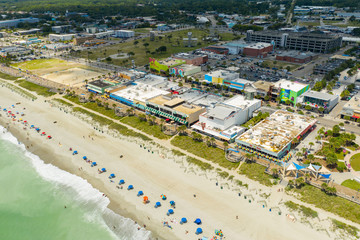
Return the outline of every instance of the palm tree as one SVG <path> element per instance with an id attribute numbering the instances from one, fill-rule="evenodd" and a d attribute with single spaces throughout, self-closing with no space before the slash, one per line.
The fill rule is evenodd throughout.
<path id="1" fill-rule="evenodd" d="M 225 142 L 223 143 L 224 149 L 225 153 L 227 149 L 229 144 L 227 143 L 229 142 Z"/>
<path id="2" fill-rule="evenodd" d="M 303 156 L 303 153 L 299 152 L 297 152 L 296 156 L 298 157 L 298 161 L 300 157 Z"/>
<path id="3" fill-rule="evenodd" d="M 210 140 L 210 145 L 213 146 L 214 146 L 215 142 L 215 138 L 213 136 Z"/>
<path id="4" fill-rule="evenodd" d="M 296 187 L 301 188 L 301 187 L 304 183 L 305 182 L 303 178 L 301 176 L 299 179 L 298 177 L 295 181 L 296 185 Z"/>
<path id="5" fill-rule="evenodd" d="M 313 142 L 309 142 L 310 149 L 311 151 L 311 147 L 315 145 L 314 144 Z"/>
<path id="6" fill-rule="evenodd" d="M 277 178 L 278 173 L 278 169 L 274 168 L 272 170 L 272 174 L 274 178 Z"/>
<path id="7" fill-rule="evenodd" d="M 185 125 L 182 125 L 178 127 L 179 133 L 181 135 L 185 135 L 185 132 L 187 128 Z"/>

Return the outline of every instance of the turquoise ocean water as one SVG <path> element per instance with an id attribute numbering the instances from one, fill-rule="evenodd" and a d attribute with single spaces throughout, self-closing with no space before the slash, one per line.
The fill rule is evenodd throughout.
<path id="1" fill-rule="evenodd" d="M 106 207 L 110 203 L 108 199 L 103 197 L 101 193 L 84 180 L 67 172 L 61 170 L 50 164 L 46 164 L 38 157 L 25 150 L 24 146 L 17 141 L 10 133 L 4 132 L 0 126 L 0 239 L 5 240 L 43 240 L 61 239 L 88 240 L 97 239 L 105 240 L 109 239 L 140 240 L 149 239 L 150 232 L 142 230 L 138 231 L 137 226 L 132 220 L 125 218 L 114 213 Z"/>

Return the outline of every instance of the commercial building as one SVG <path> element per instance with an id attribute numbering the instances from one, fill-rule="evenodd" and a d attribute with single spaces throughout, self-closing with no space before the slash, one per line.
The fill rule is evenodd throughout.
<path id="1" fill-rule="evenodd" d="M 31 50 L 27 48 L 19 46 L 8 46 L 10 47 L 5 47 L 1 48 L 0 53 L 1 56 L 4 57 L 11 56 L 16 57 L 28 55 L 31 53 Z"/>
<path id="2" fill-rule="evenodd" d="M 115 36 L 121 38 L 130 38 L 135 36 L 135 32 L 134 31 L 126 30 L 116 30 L 115 32 Z"/>
<path id="3" fill-rule="evenodd" d="M 327 53 L 333 50 L 341 47 L 342 38 L 338 36 L 322 34 L 306 33 L 298 33 L 292 32 L 286 33 L 278 31 L 261 31 L 255 32 L 252 30 L 247 30 L 246 41 L 249 42 L 258 42 L 271 43 L 276 47 L 280 47 L 286 49 L 295 50 L 305 52 L 309 51 L 312 52 Z"/>
<path id="4" fill-rule="evenodd" d="M 131 69 L 132 70 L 127 70 L 119 72 L 118 71 L 118 76 L 121 78 L 128 80 L 133 81 L 140 78 L 145 77 L 146 73 Z"/>
<path id="5" fill-rule="evenodd" d="M 273 45 L 269 43 L 263 43 L 259 42 L 257 43 L 253 43 L 243 48 L 243 54 L 246 56 L 263 58 L 267 56 L 267 52 L 268 53 L 273 51 Z"/>
<path id="6" fill-rule="evenodd" d="M 51 27 L 52 31 L 53 31 L 58 34 L 62 33 L 66 33 L 67 32 L 71 29 L 71 25 L 62 25 L 60 26 L 53 26 Z"/>
<path id="7" fill-rule="evenodd" d="M 99 94 L 104 94 L 106 89 L 110 87 L 115 86 L 120 84 L 120 82 L 114 81 L 109 81 L 104 79 L 102 80 L 96 80 L 88 83 L 87 86 L 88 91 L 91 92 Z"/>
<path id="8" fill-rule="evenodd" d="M 69 44 L 59 43 L 51 43 L 53 44 L 48 44 L 44 45 L 45 48 L 56 52 L 59 51 L 67 50 L 72 49 L 73 46 Z"/>
<path id="9" fill-rule="evenodd" d="M 209 83 L 218 84 L 223 85 L 225 80 L 226 81 L 228 82 L 239 78 L 239 73 L 227 71 L 225 70 L 217 70 L 206 74 L 205 77 L 205 81 Z M 228 85 L 230 85 L 229 82 Z"/>
<path id="10" fill-rule="evenodd" d="M 110 94 L 110 98 L 114 100 L 135 108 L 145 111 L 146 107 L 146 101 L 157 96 L 169 94 L 169 92 L 152 86 L 150 85 L 139 82 L 134 82 L 128 86 L 118 91 L 114 92 Z"/>
<path id="11" fill-rule="evenodd" d="M 14 34 L 21 35 L 26 35 L 35 34 L 41 32 L 41 29 L 37 28 L 32 28 L 34 29 L 24 30 L 18 31 Z"/>
<path id="12" fill-rule="evenodd" d="M 242 53 L 244 48 L 249 45 L 249 44 L 244 41 L 240 40 L 241 41 L 235 41 L 227 43 L 224 45 L 223 46 L 227 48 L 229 50 L 229 54 L 237 55 Z"/>
<path id="13" fill-rule="evenodd" d="M 179 88 L 177 83 L 175 82 L 170 81 L 165 77 L 160 76 L 151 74 L 149 74 L 144 77 L 137 80 L 136 81 L 136 82 L 148 85 L 159 89 L 164 90 L 169 92 L 175 89 Z"/>
<path id="14" fill-rule="evenodd" d="M 312 107 L 313 109 L 317 109 L 321 107 L 323 107 L 325 113 L 328 113 L 338 104 L 339 100 L 339 96 L 326 93 L 319 92 L 313 91 L 308 91 L 299 96 L 298 98 L 298 102 L 302 104 L 304 106 L 308 105 Z"/>
<path id="15" fill-rule="evenodd" d="M 252 82 L 247 86 L 246 86 L 244 90 L 247 97 L 251 99 L 257 96 L 261 98 L 265 98 L 265 96 L 271 96 L 271 93 L 274 86 L 274 84 L 270 82 L 264 81 L 258 81 L 256 82 Z"/>
<path id="16" fill-rule="evenodd" d="M 73 34 L 49 34 L 49 40 L 54 42 L 59 41 L 69 41 L 73 39 L 77 35 Z"/>
<path id="17" fill-rule="evenodd" d="M 321 75 L 325 75 L 330 72 L 341 66 L 340 65 L 346 60 L 340 59 L 332 59 L 323 64 L 315 65 L 314 70 L 313 68 L 313 73 L 316 74 Z"/>
<path id="18" fill-rule="evenodd" d="M 181 77 L 190 76 L 197 73 L 201 72 L 201 67 L 199 66 L 184 64 L 178 66 L 170 68 L 169 70 L 169 74 L 174 76 Z"/>
<path id="19" fill-rule="evenodd" d="M 302 139 L 305 134 L 313 129 L 317 120 L 303 115 L 296 114 L 286 111 L 278 110 L 246 132 L 241 135 L 235 140 L 240 149 L 246 152 L 253 153 L 259 157 L 275 161 L 286 161 L 291 158 L 290 151 L 293 139 Z"/>
<path id="20" fill-rule="evenodd" d="M 40 21 L 38 20 L 40 19 L 36 18 L 28 17 L 30 18 L 26 18 L 16 19 L 0 21 L 0 28 L 16 27 L 21 23 L 36 23 Z"/>
<path id="21" fill-rule="evenodd" d="M 282 79 L 275 83 L 274 82 L 274 87 L 272 88 L 272 92 L 271 92 L 273 99 L 280 98 L 280 100 L 284 102 L 289 101 L 294 105 L 297 103 L 297 98 L 302 94 L 309 90 L 309 85 L 300 83 L 298 82 L 294 82 L 284 79 Z"/>
<path id="22" fill-rule="evenodd" d="M 216 54 L 227 55 L 229 52 L 228 48 L 220 46 L 207 46 L 209 47 L 204 47 L 203 46 L 202 51 L 216 53 Z"/>
<path id="23" fill-rule="evenodd" d="M 241 133 L 245 131 L 244 127 L 238 126 L 249 120 L 253 116 L 253 112 L 261 107 L 261 100 L 247 100 L 244 96 L 238 95 L 224 102 L 216 104 L 214 108 L 209 109 L 204 113 L 199 116 L 199 121 L 191 127 L 200 132 L 215 138 L 223 140 L 230 141 L 234 139 Z"/>
<path id="24" fill-rule="evenodd" d="M 205 108 L 208 109 L 214 108 L 217 104 L 225 101 L 225 97 L 222 96 L 217 94 L 209 93 L 199 89 L 194 88 L 190 89 L 185 89 L 185 91 L 181 91 L 178 97 L 185 100 L 188 103 L 194 104 Z M 179 89 L 182 90 L 184 89 Z"/>
<path id="25" fill-rule="evenodd" d="M 204 54 L 198 55 L 194 54 L 182 53 L 177 53 L 179 54 L 174 54 L 172 57 L 175 59 L 181 60 L 186 62 L 186 64 L 199 66 L 207 62 L 208 60 L 208 56 Z"/>
<path id="26" fill-rule="evenodd" d="M 276 56 L 276 60 L 289 62 L 294 63 L 307 63 L 315 59 L 318 56 L 314 53 L 310 52 L 303 53 L 305 52 L 291 51 L 285 51 L 285 52 L 277 54 Z"/>
<path id="27" fill-rule="evenodd" d="M 183 60 L 176 59 L 172 58 L 168 58 L 163 60 L 159 60 L 159 61 L 153 58 L 149 58 L 150 66 L 150 70 L 154 71 L 158 73 L 169 74 L 169 69 L 180 65 L 185 63 L 185 61 Z"/>
<path id="28" fill-rule="evenodd" d="M 146 110 L 158 116 L 173 120 L 173 121 L 178 122 L 182 124 L 189 125 L 197 121 L 198 121 L 200 114 L 206 111 L 206 109 L 202 107 L 198 106 L 194 104 L 188 103 L 183 99 L 176 96 L 172 96 L 169 94 L 165 95 L 162 95 L 151 98 L 146 101 Z"/>
<path id="29" fill-rule="evenodd" d="M 107 30 L 107 31 L 96 33 L 94 34 L 95 38 L 99 38 L 97 39 L 103 38 L 107 38 L 113 36 L 115 32 L 113 31 L 115 30 Z"/>
<path id="30" fill-rule="evenodd" d="M 340 116 L 341 118 L 345 118 L 347 117 L 351 119 L 349 120 L 358 121 L 356 120 L 360 118 L 360 99 L 358 96 L 354 96 L 344 105 L 342 111 L 340 112 Z"/>
<path id="31" fill-rule="evenodd" d="M 252 82 L 245 79 L 237 78 L 238 79 L 230 80 L 223 80 L 223 85 L 229 87 L 230 89 L 234 89 L 239 91 L 243 90 L 248 86 L 252 84 Z"/>

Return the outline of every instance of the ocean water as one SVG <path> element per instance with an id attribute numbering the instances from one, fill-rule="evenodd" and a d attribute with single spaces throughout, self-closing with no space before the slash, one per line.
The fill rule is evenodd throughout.
<path id="1" fill-rule="evenodd" d="M 17 139 L 0 127 L 0 239 L 7 240 L 24 240 L 28 239 L 35 240 L 50 240 L 54 239 L 64 240 L 68 239 L 85 240 L 106 240 L 110 239 L 137 240 L 148 240 L 151 234 L 149 231 L 139 230 L 137 225 L 130 219 L 118 215 L 107 208 L 109 200 L 101 195 L 102 193 L 95 189 L 86 181 L 81 178 L 59 169 L 51 164 L 45 164 L 39 157 L 28 152 L 23 145 L 18 143 Z"/>

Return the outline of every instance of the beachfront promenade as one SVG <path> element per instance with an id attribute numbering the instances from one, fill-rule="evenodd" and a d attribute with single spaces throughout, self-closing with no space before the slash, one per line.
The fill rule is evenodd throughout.
<path id="1" fill-rule="evenodd" d="M 156 165 L 155 169 L 149 165 L 142 166 L 144 164 L 149 164 L 149 162 L 141 162 L 141 166 L 136 166 L 141 168 L 141 173 L 145 173 L 144 179 L 151 176 L 153 176 L 149 179 L 158 178 L 147 172 L 151 169 L 156 170 L 160 166 L 170 172 L 177 171 L 181 180 L 183 177 L 190 178 L 190 183 L 182 180 L 182 184 L 191 186 L 192 185 L 196 186 L 196 182 L 200 182 L 199 188 L 196 188 L 192 190 L 187 189 L 189 196 L 185 198 L 181 197 L 174 199 L 177 205 L 175 212 L 175 217 L 179 219 L 178 212 L 183 212 L 182 216 L 186 216 L 186 209 L 180 208 L 183 204 L 189 207 L 189 209 L 193 209 L 193 205 L 197 206 L 197 200 L 202 199 L 209 202 L 205 204 L 206 208 L 200 207 L 202 209 L 206 212 L 210 212 L 210 216 L 206 217 L 201 219 L 205 222 L 202 227 L 206 235 L 208 236 L 213 233 L 214 228 L 218 226 L 222 226 L 224 222 L 229 223 L 230 229 L 226 227 L 222 228 L 225 236 L 231 236 L 236 233 L 230 227 L 239 227 L 239 223 L 243 221 L 244 225 L 249 220 L 248 217 L 253 218 L 250 216 L 260 214 L 259 216 L 264 216 L 264 218 L 269 220 L 274 218 L 277 219 L 283 219 L 288 222 L 286 215 L 288 213 L 294 215 L 298 222 L 302 222 L 302 217 L 296 213 L 292 213 L 282 204 L 286 201 L 290 200 L 297 203 L 313 208 L 312 206 L 301 202 L 295 198 L 288 195 L 279 190 L 283 188 L 282 186 L 266 187 L 254 181 L 250 180 L 243 176 L 236 173 L 236 170 L 231 170 L 235 177 L 232 181 L 226 180 L 219 177 L 215 171 L 202 171 L 195 167 L 190 165 L 181 157 L 174 156 L 170 150 L 175 149 L 187 155 L 208 163 L 217 168 L 228 171 L 227 169 L 222 168 L 211 162 L 184 151 L 171 145 L 170 140 L 160 140 L 145 134 L 148 137 L 154 142 L 162 146 L 162 149 L 153 145 L 140 140 L 135 140 L 130 138 L 113 135 L 115 133 L 108 131 L 105 126 L 103 129 L 104 133 L 97 131 L 91 131 L 96 143 L 100 141 L 107 145 L 108 145 L 108 140 L 115 141 L 120 137 L 127 141 L 133 141 L 131 150 L 136 152 L 142 155 L 150 161 L 154 161 L 154 163 L 161 161 L 161 165 Z M 159 198 L 160 194 L 152 194 L 154 186 L 152 184 L 145 186 L 141 182 L 137 184 L 133 184 L 136 190 L 132 193 L 123 190 L 123 193 L 127 198 L 129 194 L 135 195 L 130 198 L 130 202 L 135 201 L 139 203 L 141 207 L 139 210 L 144 211 L 149 215 L 156 214 L 156 210 L 151 212 L 151 209 L 154 210 L 152 205 L 158 200 L 154 200 Z M 43 110 L 47 109 L 51 114 L 52 118 L 61 119 L 64 121 L 72 121 L 77 123 L 84 122 L 85 117 L 81 120 L 75 120 L 74 118 L 78 119 L 82 116 L 71 113 L 69 108 L 68 114 L 64 112 L 65 106 L 59 106 L 50 108 L 52 102 L 52 98 L 44 98 L 39 96 L 38 100 L 35 102 L 29 102 L 26 108 L 29 109 L 35 108 L 35 105 L 39 105 Z M 58 138 L 60 142 L 61 137 L 60 136 L 64 134 L 59 130 L 54 130 L 56 134 L 51 133 L 53 138 L 51 141 L 46 142 L 46 144 L 55 145 L 51 147 L 66 149 L 69 147 L 75 148 L 75 143 L 81 141 L 81 136 L 88 136 L 84 133 L 74 135 L 74 141 L 70 142 L 65 145 L 63 140 L 61 140 L 62 148 L 57 144 Z M 95 160 L 99 163 L 99 168 L 105 166 L 108 174 L 105 175 L 101 174 L 101 178 L 104 180 L 104 184 L 109 186 L 109 197 L 111 197 L 115 188 L 115 183 L 110 183 L 107 175 L 116 171 L 116 164 L 114 164 L 114 168 L 109 168 L 106 163 L 98 160 Z M 315 223 L 317 220 L 310 224 L 315 225 L 315 229 L 320 228 L 326 229 L 326 219 L 329 217 L 334 218 L 347 223 L 352 224 L 352 223 L 332 214 L 330 214 L 319 209 L 316 210 L 320 213 L 321 223 L 319 227 Z M 221 217 L 217 211 L 210 211 L 213 207 L 214 201 L 221 196 L 223 196 L 223 201 L 227 201 L 231 204 L 228 206 L 231 211 L 222 210 Z M 172 231 L 176 232 L 181 228 L 181 233 L 182 239 L 186 239 L 188 235 L 191 240 L 190 233 L 194 238 L 194 231 L 192 231 L 187 234 L 184 233 L 189 230 L 174 223 L 173 224 L 171 217 L 167 221 L 173 226 L 173 230 L 163 230 L 167 233 Z M 149 197 L 151 201 L 151 205 L 143 206 L 140 199 L 136 197 L 136 193 L 139 188 L 144 191 L 145 194 L 151 193 Z M 91 168 L 89 164 L 84 161 L 81 161 L 80 156 L 76 157 L 81 163 L 81 167 L 87 171 L 91 170 L 94 177 L 98 178 L 96 170 L 98 168 Z M 91 159 L 97 159 L 96 154 L 90 154 L 90 150 L 81 150 L 82 146 L 78 146 L 79 153 L 85 153 Z M 47 119 L 40 121 L 37 117 L 33 117 L 36 125 L 44 124 L 44 129 L 48 124 Z M 234 184 L 235 180 L 240 180 L 249 184 L 248 188 L 237 186 Z M 302 228 L 292 222 L 284 223 L 289 229 L 293 228 L 292 224 L 296 225 L 296 229 L 303 231 L 309 227 Z M 10 99 L 6 101 L 10 102 L 11 100 L 14 102 L 19 101 L 23 102 L 24 100 L 15 95 Z M 154 225 L 161 225 L 162 218 L 166 216 L 165 212 L 166 208 L 164 208 L 159 221 Z M 333 233 L 326 233 L 323 231 L 321 233 L 326 235 L 320 235 L 324 239 L 331 235 L 333 238 Z M 211 194 L 208 199 L 203 196 L 209 195 L 200 190 L 198 190 L 204 188 Z M 85 129 L 93 129 L 94 125 L 90 125 L 87 127 L 83 124 L 80 125 Z M 176 181 L 179 179 L 176 175 L 172 174 L 175 179 L 171 182 L 177 186 Z M 148 227 L 152 227 L 152 224 L 147 222 L 145 216 L 143 220 Z M 159 190 L 160 193 L 171 192 L 173 190 L 169 189 L 170 190 Z M 241 216 L 239 217 L 245 220 L 237 221 L 236 216 Z M 140 132 L 139 130 L 126 126 L 136 132 Z M 213 224 L 206 225 L 205 223 L 210 220 Z M 129 158 L 127 156 L 135 153 L 124 154 L 125 158 Z M 124 175 L 124 173 L 115 173 L 116 176 Z M 195 192 L 197 195 L 196 200 L 192 196 Z M 80 105 L 77 105 L 71 102 L 74 106 L 84 108 Z M 99 113 L 87 109 L 85 110 L 90 111 L 98 115 Z M 79 171 L 75 171 L 75 174 L 83 174 Z M 229 205 L 224 202 L 220 205 L 226 206 Z M 136 180 L 130 180 L 131 183 L 139 181 Z M 152 155 L 152 150 L 158 150 Z M 5 93 L 7 89 L 0 89 Z M 279 211 L 283 215 L 276 215 Z M 188 217 L 188 219 L 192 219 L 196 216 Z M 40 138 L 36 138 L 40 141 L 45 141 Z M 180 193 L 173 192 L 174 196 Z M 170 169 L 165 165 L 171 165 Z M 117 121 L 118 125 L 123 123 Z M 144 150 L 143 145 L 148 148 Z M 161 153 L 164 157 L 163 159 L 159 153 Z M 167 189 L 170 187 L 165 187 L 162 189 Z M 216 216 L 213 220 L 211 216 Z M 162 182 L 157 183 L 161 186 Z M 59 111 L 61 107 L 63 111 Z M 32 113 L 28 113 L 29 117 Z M 93 142 L 89 147 L 93 146 Z M 130 165 L 134 163 L 126 163 Z M 243 208 L 248 210 L 240 210 Z M 269 209 L 273 209 L 272 213 Z M 80 139 L 77 142 L 75 139 Z M 123 145 L 125 143 L 121 140 Z M 70 155 L 69 150 L 67 154 Z M 169 193 L 166 195 L 171 196 Z M 151 149 L 151 152 L 147 151 Z M 166 175 L 165 171 L 163 175 Z M 274 210 L 278 208 L 280 210 Z M 250 213 L 248 209 L 251 209 Z M 310 222 L 312 220 L 306 220 Z M 47 103 L 44 102 L 46 99 Z M 247 199 L 244 198 L 246 195 Z M 56 110 L 51 110 L 55 108 Z"/>

